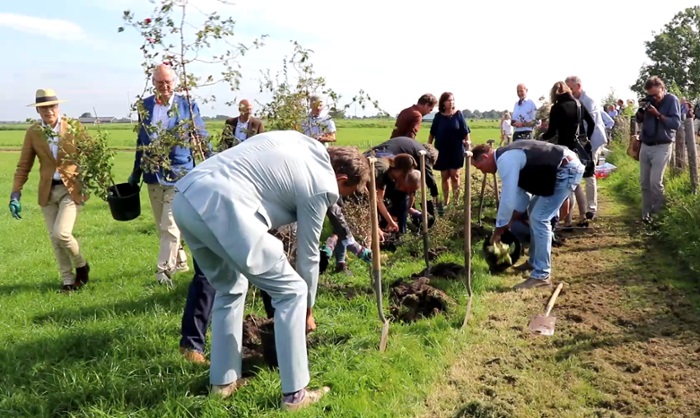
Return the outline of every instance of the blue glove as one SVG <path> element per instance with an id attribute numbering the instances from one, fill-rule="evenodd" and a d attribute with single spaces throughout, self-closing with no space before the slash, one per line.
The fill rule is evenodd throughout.
<path id="1" fill-rule="evenodd" d="M 371 263 L 372 259 L 372 253 L 370 249 L 362 247 L 364 248 L 359 252 L 358 257 L 360 259 L 365 262 L 370 263 Z"/>
<path id="2" fill-rule="evenodd" d="M 9 208 L 12 215 L 14 219 L 18 219 L 18 220 L 22 218 L 20 214 L 21 210 L 21 205 L 20 201 L 16 199 L 12 199 L 9 204 Z"/>
<path id="3" fill-rule="evenodd" d="M 140 174 L 134 173 L 132 173 L 129 177 L 127 181 L 132 187 L 137 188 L 138 188 L 138 184 L 140 180 Z"/>
<path id="4" fill-rule="evenodd" d="M 331 250 L 326 244 L 322 245 L 320 250 L 323 255 L 328 258 L 330 259 L 332 255 L 332 251 Z"/>

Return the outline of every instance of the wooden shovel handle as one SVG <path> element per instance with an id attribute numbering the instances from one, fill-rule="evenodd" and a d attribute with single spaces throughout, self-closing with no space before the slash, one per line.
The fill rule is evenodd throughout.
<path id="1" fill-rule="evenodd" d="M 563 287 L 563 283 L 564 282 L 560 283 L 559 284 L 551 296 L 546 308 L 545 316 L 549 316 L 554 305 L 555 301 Z"/>
<path id="2" fill-rule="evenodd" d="M 377 158 L 373 157 L 369 157 L 370 175 L 369 195 L 370 207 L 370 215 L 372 234 L 371 246 L 373 258 L 372 259 L 373 271 L 380 273 L 381 271 L 380 246 L 379 236 L 378 215 L 376 195 L 375 165 Z"/>

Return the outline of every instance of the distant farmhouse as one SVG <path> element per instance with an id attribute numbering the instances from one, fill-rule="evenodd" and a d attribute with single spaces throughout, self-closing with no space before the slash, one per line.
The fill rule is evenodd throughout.
<path id="1" fill-rule="evenodd" d="M 130 123 L 132 122 L 130 118 L 103 117 L 80 117 L 78 119 L 81 124 L 95 124 L 100 123 L 98 124 L 111 123 Z"/>

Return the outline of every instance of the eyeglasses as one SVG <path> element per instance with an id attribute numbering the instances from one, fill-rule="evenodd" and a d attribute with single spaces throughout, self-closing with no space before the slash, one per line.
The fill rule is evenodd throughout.
<path id="1" fill-rule="evenodd" d="M 174 80 L 155 80 L 155 82 L 154 82 L 156 86 L 161 86 L 172 85 L 174 84 Z"/>
<path id="2" fill-rule="evenodd" d="M 57 103 L 52 105 L 44 106 L 38 106 L 37 109 L 41 112 L 55 111 L 58 107 Z"/>

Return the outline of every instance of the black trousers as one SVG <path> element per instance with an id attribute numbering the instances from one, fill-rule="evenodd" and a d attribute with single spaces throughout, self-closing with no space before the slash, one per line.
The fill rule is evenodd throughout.
<path id="1" fill-rule="evenodd" d="M 208 281 L 198 265 L 196 259 L 193 259 L 195 273 L 190 284 L 182 319 L 180 347 L 197 351 L 203 353 L 206 342 L 206 335 L 211 317 L 215 294 L 215 290 Z M 261 290 L 261 294 L 265 309 L 266 314 L 268 318 L 274 318 L 274 309 L 272 305 L 271 298 L 267 293 Z"/>

